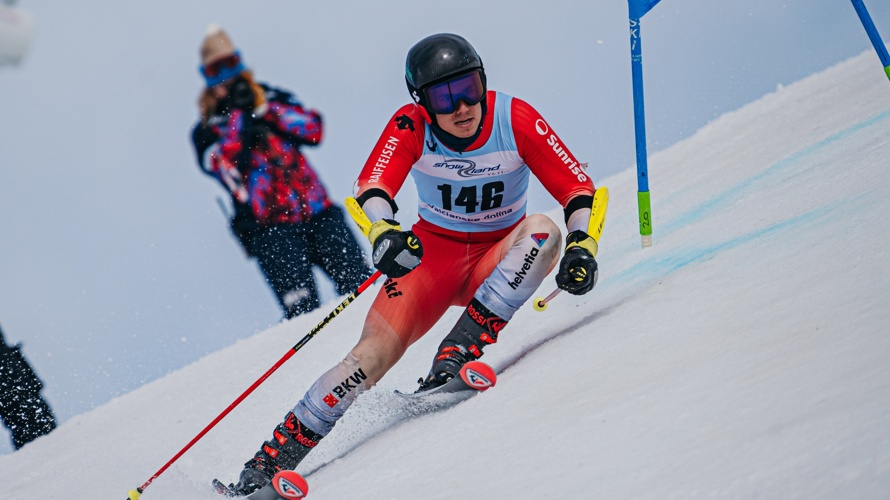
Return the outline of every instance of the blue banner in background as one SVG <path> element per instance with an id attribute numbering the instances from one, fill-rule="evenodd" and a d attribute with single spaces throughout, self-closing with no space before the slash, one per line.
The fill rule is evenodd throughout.
<path id="1" fill-rule="evenodd" d="M 659 0 L 628 0 L 630 19 L 640 19 L 657 4 L 661 1 Z"/>

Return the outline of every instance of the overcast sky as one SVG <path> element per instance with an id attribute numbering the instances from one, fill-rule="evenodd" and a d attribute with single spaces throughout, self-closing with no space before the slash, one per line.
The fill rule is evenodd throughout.
<path id="1" fill-rule="evenodd" d="M 45 382 L 47 398 L 62 421 L 280 321 L 281 313 L 254 263 L 243 258 L 216 200 L 225 193 L 197 170 L 189 141 L 189 130 L 197 116 L 195 101 L 201 86 L 197 51 L 207 24 L 222 24 L 261 80 L 290 89 L 325 116 L 326 138 L 320 147 L 306 151 L 336 201 L 350 195 L 354 179 L 392 111 L 409 100 L 403 78 L 404 55 L 413 43 L 431 33 L 449 31 L 461 34 L 477 47 L 486 67 L 490 87 L 521 97 L 539 109 L 578 157 L 589 162 L 594 181 L 635 164 L 626 2 L 451 1 L 447 5 L 412 2 L 177 1 L 125 2 L 90 0 L 44 2 L 21 0 L 17 6 L 34 14 L 36 34 L 22 66 L 0 68 L 0 319 L 8 340 L 19 343 Z M 642 38 L 650 152 L 663 149 L 726 112 L 871 47 L 849 0 L 810 0 L 722 2 L 707 0 L 664 0 L 643 19 Z M 890 3 L 865 1 L 885 38 L 890 38 Z M 410 222 L 416 201 L 410 189 L 397 198 Z M 550 209 L 554 203 L 536 189 L 531 208 Z M 659 173 L 651 171 L 652 205 L 657 208 Z"/>

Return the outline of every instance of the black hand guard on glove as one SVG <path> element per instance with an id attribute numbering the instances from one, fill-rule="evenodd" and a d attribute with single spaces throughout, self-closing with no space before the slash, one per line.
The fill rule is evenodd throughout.
<path id="1" fill-rule="evenodd" d="M 419 265 L 423 254 L 423 249 L 419 239 L 410 231 L 402 231 L 398 222 L 390 219 L 382 219 L 372 225 L 368 234 L 373 248 L 372 259 L 376 268 L 391 278 L 402 277 Z"/>
<path id="2" fill-rule="evenodd" d="M 560 262 L 559 270 L 556 276 L 556 282 L 558 287 L 574 295 L 582 295 L 587 293 L 595 286 L 598 276 L 598 266 L 594 256 L 597 252 L 597 242 L 584 231 L 577 230 L 570 233 L 566 239 L 566 251 Z"/>

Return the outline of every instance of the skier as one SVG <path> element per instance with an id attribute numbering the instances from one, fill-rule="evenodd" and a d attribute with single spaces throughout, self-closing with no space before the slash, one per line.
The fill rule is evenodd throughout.
<path id="1" fill-rule="evenodd" d="M 56 420 L 49 406 L 40 394 L 42 383 L 20 351 L 21 345 L 8 346 L 5 342 L 2 331 L 0 329 L 0 418 L 12 434 L 13 447 L 17 450 L 26 444 L 56 429 Z"/>
<path id="2" fill-rule="evenodd" d="M 249 257 L 255 257 L 288 319 L 319 307 L 319 299 L 312 269 L 317 265 L 335 281 L 339 294 L 346 294 L 356 289 L 372 273 L 367 260 L 339 207 L 332 203 L 318 177 L 300 150 L 301 146 L 316 146 L 322 139 L 322 118 L 315 110 L 306 110 L 292 94 L 256 81 L 226 33 L 219 26 L 211 25 L 201 47 L 201 70 L 207 85 L 199 99 L 201 119 L 194 128 L 192 137 L 199 165 L 204 172 L 218 180 L 231 195 L 234 208 L 231 227 Z"/>
<path id="3" fill-rule="evenodd" d="M 454 34 L 435 34 L 420 41 L 409 50 L 406 63 L 406 84 L 414 102 L 398 109 L 386 127 L 356 181 L 356 199 L 373 224 L 368 234 L 376 267 L 388 276 L 368 313 L 359 342 L 342 361 L 320 377 L 244 467 L 238 483 L 228 486 L 229 496 L 247 495 L 265 485 L 278 470 L 292 469 L 326 436 L 359 394 L 372 386 L 397 362 L 411 344 L 427 333 L 451 305 L 466 308 L 439 346 L 428 374 L 420 380 L 419 391 L 429 390 L 455 377 L 462 365 L 483 355 L 483 348 L 495 343 L 516 311 L 532 296 L 543 280 L 559 262 L 558 287 L 578 296 L 589 292 L 597 282 L 596 242 L 587 232 L 595 186 L 580 165 L 542 116 L 525 101 L 487 89 L 485 69 L 475 49 L 463 38 Z M 551 219 L 540 214 L 525 216 L 529 173 L 534 174 L 564 208 L 567 250 L 559 260 L 561 231 Z M 413 175 L 418 191 L 419 221 L 407 231 L 394 219 L 397 209 L 394 198 L 409 174 Z"/>

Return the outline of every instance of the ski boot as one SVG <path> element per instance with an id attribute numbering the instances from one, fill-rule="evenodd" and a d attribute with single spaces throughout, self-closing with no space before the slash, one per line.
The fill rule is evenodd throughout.
<path id="1" fill-rule="evenodd" d="M 474 297 L 455 325 L 439 346 L 430 371 L 426 378 L 418 379 L 420 386 L 415 392 L 423 392 L 442 385 L 457 376 L 462 366 L 468 362 L 479 359 L 482 355 L 484 346 L 496 343 L 498 335 L 507 322 L 492 312 Z"/>
<path id="2" fill-rule="evenodd" d="M 229 497 L 237 497 L 246 496 L 262 488 L 269 483 L 274 475 L 281 470 L 294 470 L 298 464 L 318 443 L 323 437 L 305 427 L 296 417 L 293 412 L 289 412 L 282 423 L 277 426 L 273 432 L 273 439 L 264 443 L 254 457 L 245 463 L 237 484 L 224 485 L 218 481 L 214 480 L 214 486 L 218 492 Z"/>

